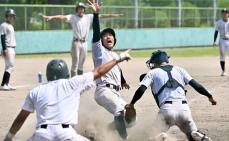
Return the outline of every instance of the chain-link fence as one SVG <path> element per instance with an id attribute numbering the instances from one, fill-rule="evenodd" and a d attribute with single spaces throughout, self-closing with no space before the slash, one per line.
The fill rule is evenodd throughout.
<path id="1" fill-rule="evenodd" d="M 102 13 L 123 13 L 124 16 L 113 18 L 101 19 L 101 25 L 103 29 L 103 27 L 124 28 L 136 28 L 136 22 L 139 29 L 140 28 L 159 28 L 182 27 L 209 27 L 213 26 L 216 19 L 220 18 L 220 9 L 215 9 L 211 7 L 207 8 L 193 7 L 180 7 L 182 8 L 174 7 L 138 7 L 138 12 L 136 18 L 136 7 L 132 6 L 103 6 L 101 12 Z M 63 30 L 70 29 L 70 25 L 63 21 L 59 21 L 55 20 L 47 22 L 42 18 L 42 15 L 56 15 L 75 14 L 75 7 L 67 5 L 0 5 L 0 22 L 4 22 L 4 11 L 8 8 L 13 8 L 16 12 L 15 29 L 23 31 L 24 30 Z M 90 9 L 87 8 L 85 12 L 90 13 Z"/>

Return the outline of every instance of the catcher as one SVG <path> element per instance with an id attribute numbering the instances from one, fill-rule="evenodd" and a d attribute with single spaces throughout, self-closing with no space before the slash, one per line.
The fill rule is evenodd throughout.
<path id="1" fill-rule="evenodd" d="M 130 110 L 136 111 L 134 109 L 134 105 L 142 96 L 146 90 L 148 86 L 151 86 L 152 92 L 158 106 L 160 108 L 159 113 L 159 117 L 162 117 L 167 127 L 161 132 L 165 132 L 170 127 L 174 125 L 178 126 L 182 132 L 184 132 L 187 137 L 189 141 L 211 141 L 211 139 L 202 133 L 198 131 L 197 127 L 192 118 L 191 112 L 186 99 L 184 86 L 188 84 L 192 86 L 196 91 L 208 98 L 212 105 L 216 105 L 216 101 L 215 101 L 210 93 L 201 85 L 197 82 L 189 75 L 187 71 L 180 67 L 176 66 L 169 65 L 169 57 L 166 52 L 158 50 L 158 51 L 153 52 L 151 58 L 146 62 L 149 68 L 151 69 L 146 75 L 142 75 L 143 79 L 140 83 L 140 87 L 136 91 L 130 104 L 127 105 L 127 111 Z"/>

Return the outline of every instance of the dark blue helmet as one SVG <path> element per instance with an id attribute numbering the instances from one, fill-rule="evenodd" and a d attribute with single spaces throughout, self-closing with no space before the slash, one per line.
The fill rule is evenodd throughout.
<path id="1" fill-rule="evenodd" d="M 151 70 L 153 68 L 155 64 L 159 65 L 163 63 L 164 62 L 169 63 L 169 58 L 170 58 L 166 52 L 164 51 L 158 50 L 154 52 L 153 52 L 151 57 L 146 63 Z"/>
<path id="2" fill-rule="evenodd" d="M 70 74 L 69 73 L 68 67 L 65 61 L 61 59 L 54 59 L 50 61 L 47 66 L 46 71 L 46 76 L 48 81 L 51 81 L 61 79 L 65 79 L 69 78 Z"/>
<path id="3" fill-rule="evenodd" d="M 102 38 L 106 33 L 110 33 L 114 37 L 114 47 L 116 43 L 116 34 L 115 34 L 115 31 L 112 28 L 107 28 L 103 30 L 100 35 L 101 38 L 101 40 Z M 103 44 L 103 43 L 102 43 Z M 103 46 L 104 46 L 104 45 Z"/>

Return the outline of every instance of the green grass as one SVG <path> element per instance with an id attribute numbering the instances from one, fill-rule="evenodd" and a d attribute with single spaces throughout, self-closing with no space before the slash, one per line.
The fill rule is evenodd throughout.
<path id="1" fill-rule="evenodd" d="M 218 48 L 208 47 L 196 47 L 194 48 L 176 48 L 160 49 L 166 51 L 167 51 L 170 56 L 173 57 L 206 57 L 217 56 L 219 55 L 218 50 Z M 55 58 L 70 57 L 70 53 L 55 53 L 53 54 L 35 54 L 23 55 L 19 55 L 16 57 L 23 58 L 46 58 L 50 57 Z M 151 56 L 152 52 L 157 50 L 159 49 L 149 49 L 147 50 L 132 50 L 130 54 L 134 57 L 147 57 Z M 91 53 L 88 53 L 89 58 L 91 55 Z"/>
<path id="2" fill-rule="evenodd" d="M 177 48 L 161 49 L 162 50 L 167 51 L 168 54 L 173 57 L 203 57 L 218 56 L 219 52 L 218 54 L 218 48 L 206 47 L 199 47 L 197 48 Z M 147 57 L 151 56 L 152 52 L 157 50 L 158 49 L 154 49 L 152 50 L 132 51 L 131 54 L 133 57 Z"/>

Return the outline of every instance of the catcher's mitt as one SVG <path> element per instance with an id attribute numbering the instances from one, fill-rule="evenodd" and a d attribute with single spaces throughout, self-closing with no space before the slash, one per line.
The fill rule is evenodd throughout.
<path id="1" fill-rule="evenodd" d="M 136 121 L 136 111 L 134 107 L 135 106 L 131 104 L 127 104 L 125 107 L 126 110 L 125 115 L 125 119 L 128 124 L 132 124 L 131 123 Z"/>

